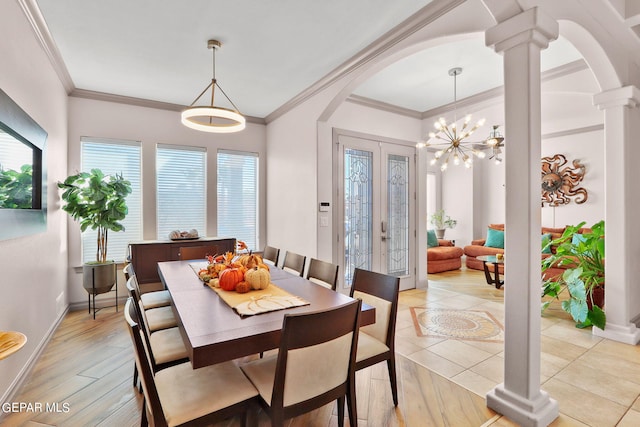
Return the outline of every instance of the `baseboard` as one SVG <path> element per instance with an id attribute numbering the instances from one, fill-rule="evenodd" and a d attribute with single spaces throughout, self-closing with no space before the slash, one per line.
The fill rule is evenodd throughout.
<path id="1" fill-rule="evenodd" d="M 0 400 L 0 402 L 11 402 L 16 395 L 31 372 L 62 321 L 70 309 L 71 307 L 67 306 L 49 329 L 19 373 Z M 0 410 L 0 424 L 6 413 Z"/>

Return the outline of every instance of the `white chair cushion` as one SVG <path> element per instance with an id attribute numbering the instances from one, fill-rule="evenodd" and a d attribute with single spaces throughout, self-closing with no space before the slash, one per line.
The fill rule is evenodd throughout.
<path id="1" fill-rule="evenodd" d="M 293 269 L 289 267 L 283 267 L 283 270 L 295 275 L 300 275 L 300 272 Z"/>
<path id="2" fill-rule="evenodd" d="M 356 359 L 356 363 L 361 361 L 390 350 L 388 346 L 382 342 L 364 332 L 359 331 Z"/>
<path id="3" fill-rule="evenodd" d="M 373 295 L 358 291 L 354 291 L 353 297 L 361 300 L 365 303 L 376 308 L 375 318 L 375 323 L 370 325 L 364 326 L 360 328 L 360 332 L 365 332 L 380 341 L 386 344 L 391 311 L 391 302 Z"/>
<path id="4" fill-rule="evenodd" d="M 143 306 L 145 310 L 161 307 L 168 306 L 171 304 L 171 299 L 170 294 L 168 290 L 161 291 L 156 291 L 142 294 L 140 298 Z"/>
<path id="5" fill-rule="evenodd" d="M 322 286 L 329 289 L 332 289 L 332 285 L 322 280 L 318 279 L 314 277 L 310 277 L 308 280 L 314 283 Z"/>
<path id="6" fill-rule="evenodd" d="M 258 395 L 257 391 L 237 366 L 232 362 L 226 362 L 197 369 L 193 369 L 189 361 L 160 371 L 155 374 L 155 382 L 168 426 L 176 426 L 251 398 Z"/>
<path id="7" fill-rule="evenodd" d="M 177 326 L 177 322 L 170 306 L 160 307 L 147 310 L 144 310 L 144 314 L 146 319 L 146 324 L 148 328 L 149 332 L 152 332 Z"/>
<path id="8" fill-rule="evenodd" d="M 332 340 L 316 345 L 288 351 L 287 364 L 283 402 L 284 406 L 289 406 L 312 398 L 334 388 L 346 380 L 348 371 L 348 366 L 352 337 L 352 332 Z M 249 378 L 267 403 L 271 403 L 277 356 L 266 359 L 260 359 L 240 367 Z"/>
<path id="9" fill-rule="evenodd" d="M 189 357 L 183 341 L 182 337 L 178 328 L 174 327 L 157 331 L 151 334 L 149 338 L 156 364 L 160 364 L 178 360 Z"/>

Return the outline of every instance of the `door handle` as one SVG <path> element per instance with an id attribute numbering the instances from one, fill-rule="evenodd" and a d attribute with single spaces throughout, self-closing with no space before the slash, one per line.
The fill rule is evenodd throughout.
<path id="1" fill-rule="evenodd" d="M 386 221 L 382 221 L 381 224 L 381 232 L 384 233 L 386 232 L 387 224 L 387 222 Z"/>

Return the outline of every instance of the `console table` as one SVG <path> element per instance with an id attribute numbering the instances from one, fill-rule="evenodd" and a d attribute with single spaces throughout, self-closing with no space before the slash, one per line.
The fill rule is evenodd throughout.
<path id="1" fill-rule="evenodd" d="M 236 238 L 201 237 L 201 238 L 189 240 L 172 240 L 164 241 L 154 240 L 130 242 L 128 248 L 128 259 L 132 263 L 137 280 L 139 284 L 154 283 L 160 282 L 160 278 L 158 274 L 157 262 L 174 261 L 179 260 L 180 247 L 197 246 L 204 246 L 211 247 L 211 254 L 222 254 L 226 252 L 233 252 L 236 245 Z"/>

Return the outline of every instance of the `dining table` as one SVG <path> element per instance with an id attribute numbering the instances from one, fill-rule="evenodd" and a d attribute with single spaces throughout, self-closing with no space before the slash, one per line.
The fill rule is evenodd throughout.
<path id="1" fill-rule="evenodd" d="M 247 316 L 241 316 L 232 308 L 211 288 L 197 276 L 198 265 L 203 265 L 204 260 L 158 262 L 158 271 L 161 280 L 171 297 L 171 305 L 174 313 L 191 362 L 194 369 L 264 352 L 279 347 L 282 326 L 285 314 L 305 313 L 334 308 L 354 300 L 348 296 L 319 285 L 274 266 L 270 266 L 271 283 L 281 289 L 303 300 L 309 304 Z M 360 326 L 375 324 L 375 307 L 363 303 L 360 318 Z"/>

